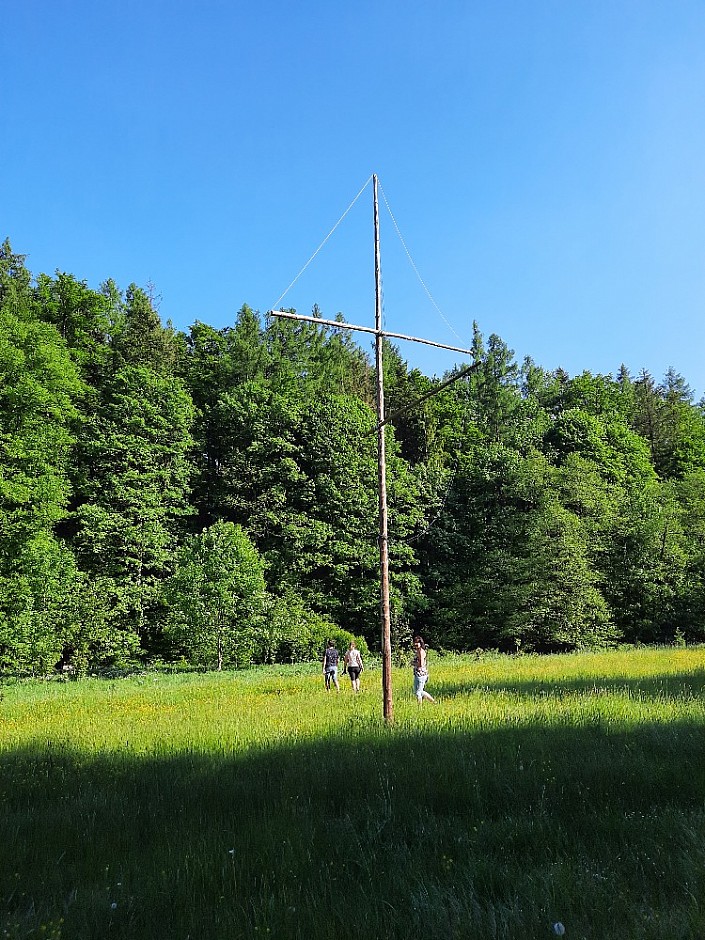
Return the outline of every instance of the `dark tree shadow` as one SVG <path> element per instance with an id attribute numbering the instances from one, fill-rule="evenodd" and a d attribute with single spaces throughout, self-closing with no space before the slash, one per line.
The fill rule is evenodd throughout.
<path id="1" fill-rule="evenodd" d="M 129 748 L 97 757 L 55 743 L 2 752 L 0 768 L 0 925 L 6 937 L 125 938 L 330 938 L 487 937 L 526 940 L 549 936 L 552 921 L 564 921 L 568 936 L 588 938 L 705 936 L 705 918 L 698 902 L 705 888 L 705 736 L 701 723 L 683 721 L 616 730 L 600 725 L 557 727 L 523 725 L 468 731 L 453 727 L 385 729 L 367 720 L 350 720 L 344 732 L 324 740 L 287 740 L 244 754 L 224 740 L 220 752 L 136 753 Z M 516 685 L 521 694 L 539 695 L 545 684 Z M 570 683 L 560 688 L 584 691 L 591 683 Z M 616 689 L 629 683 L 610 678 Z"/>
<path id="2" fill-rule="evenodd" d="M 448 682 L 441 680 L 433 683 L 433 693 L 445 697 L 468 694 L 475 691 L 486 691 L 490 693 L 504 692 L 521 697 L 561 697 L 583 693 L 602 694 L 626 692 L 630 695 L 664 700 L 673 699 L 683 699 L 684 695 L 700 698 L 705 697 L 705 669 L 685 672 L 658 674 L 640 678 L 625 675 L 595 676 L 584 678 L 533 680 L 507 682 L 500 680 L 473 680 L 472 666 L 467 667 L 468 682 Z"/>

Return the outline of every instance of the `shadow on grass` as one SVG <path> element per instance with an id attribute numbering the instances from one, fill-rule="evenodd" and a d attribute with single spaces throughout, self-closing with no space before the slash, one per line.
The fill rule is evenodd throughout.
<path id="1" fill-rule="evenodd" d="M 428 688 L 440 696 L 448 697 L 482 691 L 493 693 L 505 692 L 516 696 L 535 697 L 559 697 L 584 693 L 626 693 L 630 695 L 661 700 L 670 699 L 681 699 L 685 697 L 705 698 L 705 669 L 685 672 L 659 674 L 636 678 L 632 675 L 591 676 L 583 678 L 560 678 L 540 680 L 533 679 L 509 681 L 498 679 L 487 680 L 480 676 L 473 681 L 473 669 L 470 665 L 467 669 L 468 682 L 450 682 L 438 681 Z"/>
<path id="2" fill-rule="evenodd" d="M 95 757 L 60 745 L 3 752 L 0 767 L 0 924 L 3 937 L 125 938 L 333 938 L 484 937 L 528 940 L 550 936 L 552 921 L 564 921 L 568 936 L 588 938 L 688 938 L 705 935 L 705 918 L 697 900 L 705 888 L 705 738 L 702 725 L 685 721 L 612 734 L 600 728 L 517 727 L 469 732 L 456 729 L 386 728 L 351 720 L 346 731 L 330 738 L 235 754 L 224 741 L 221 752 L 138 755 L 128 749 Z"/>

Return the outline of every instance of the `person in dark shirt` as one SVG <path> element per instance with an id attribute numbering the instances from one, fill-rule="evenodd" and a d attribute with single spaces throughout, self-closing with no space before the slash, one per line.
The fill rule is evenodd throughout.
<path id="1" fill-rule="evenodd" d="M 331 691 L 331 683 L 334 685 L 338 693 L 340 692 L 338 677 L 339 652 L 335 646 L 335 641 L 329 638 L 324 652 L 322 664 L 326 690 Z"/>

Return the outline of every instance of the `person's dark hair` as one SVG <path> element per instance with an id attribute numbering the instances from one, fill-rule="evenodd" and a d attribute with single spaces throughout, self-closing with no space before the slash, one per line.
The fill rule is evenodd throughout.
<path id="1" fill-rule="evenodd" d="M 418 640 L 423 648 L 426 650 L 428 649 L 428 645 L 425 642 L 422 636 L 418 634 L 416 634 L 413 638 L 413 642 L 417 641 Z"/>
<path id="2" fill-rule="evenodd" d="M 331 638 L 327 642 L 327 646 L 330 647 L 334 647 L 335 645 L 335 640 Z"/>

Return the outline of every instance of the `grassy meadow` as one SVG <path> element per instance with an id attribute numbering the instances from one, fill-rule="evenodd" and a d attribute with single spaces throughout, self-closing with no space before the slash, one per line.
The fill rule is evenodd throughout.
<path id="1" fill-rule="evenodd" d="M 556 936 L 554 923 L 563 923 L 567 940 L 705 938 L 705 649 L 672 648 L 543 657 L 432 657 L 429 690 L 439 702 L 419 707 L 411 695 L 410 669 L 394 671 L 395 721 L 390 728 L 382 723 L 380 672 L 363 672 L 363 692 L 356 697 L 343 676 L 340 695 L 326 695 L 317 666 L 273 667 L 223 674 L 149 674 L 114 680 L 6 682 L 0 689 L 0 938 L 219 940 L 223 938 L 510 938 L 518 940 Z"/>

